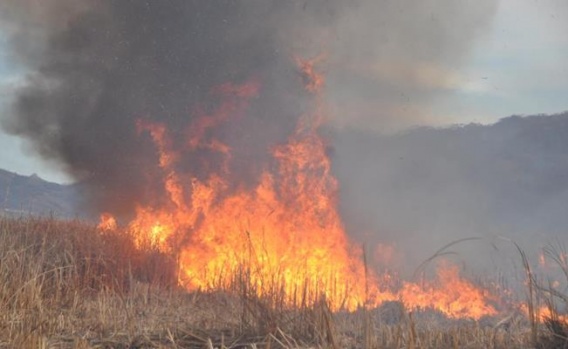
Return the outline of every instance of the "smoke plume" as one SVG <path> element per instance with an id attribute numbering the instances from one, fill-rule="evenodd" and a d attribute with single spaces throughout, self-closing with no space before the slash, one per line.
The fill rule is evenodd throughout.
<path id="1" fill-rule="evenodd" d="M 214 109 L 220 97 L 211 92 L 224 83 L 241 84 L 253 81 L 262 85 L 259 95 L 251 101 L 246 118 L 238 118 L 208 131 L 234 148 L 231 172 L 243 183 L 253 182 L 271 146 L 280 143 L 291 133 L 298 118 L 309 105 L 294 58 L 323 54 L 325 58 L 322 68 L 328 77 L 327 91 L 331 126 L 394 128 L 418 122 L 425 116 L 402 111 L 405 105 L 413 110 L 411 101 L 425 103 L 436 98 L 453 80 L 453 72 L 465 62 L 475 40 L 489 25 L 497 6 L 494 0 L 459 3 L 452 0 L 405 1 L 383 0 L 316 0 L 292 1 L 104 0 L 100 1 L 74 0 L 1 0 L 0 23 L 11 44 L 11 55 L 26 71 L 26 85 L 16 91 L 12 111 L 2 122 L 4 130 L 27 139 L 41 157 L 62 165 L 70 175 L 88 184 L 94 207 L 121 213 L 131 213 L 134 203 L 144 203 L 157 188 L 151 187 L 162 174 L 153 170 L 157 155 L 151 140 L 137 131 L 137 120 L 162 123 L 175 132 L 171 135 L 174 143 L 184 142 L 184 126 L 201 115 Z M 203 169 L 198 158 L 187 158 L 179 164 L 198 173 Z"/>
<path id="2" fill-rule="evenodd" d="M 449 251 L 455 252 L 451 257 L 478 269 L 484 269 L 492 274 L 497 270 L 506 271 L 508 280 L 512 268 L 519 267 L 520 256 L 511 240 L 521 246 L 533 260 L 538 260 L 539 250 L 549 244 L 564 246 L 568 221 L 565 211 L 565 203 L 568 199 L 568 166 L 565 159 L 568 148 L 568 112 L 554 115 L 514 116 L 502 119 L 493 125 L 471 125 L 443 128 L 420 128 L 399 134 L 378 136 L 365 131 L 344 131 L 337 134 L 334 162 L 337 177 L 343 185 L 342 212 L 348 226 L 357 227 L 358 237 L 369 245 L 369 255 L 379 260 L 384 257 L 384 247 L 388 245 L 393 251 L 388 262 L 402 270 L 406 267 L 414 268 L 448 242 L 475 237 L 480 239 L 452 246 Z M 519 272 L 519 280 L 523 280 L 522 268 Z"/>

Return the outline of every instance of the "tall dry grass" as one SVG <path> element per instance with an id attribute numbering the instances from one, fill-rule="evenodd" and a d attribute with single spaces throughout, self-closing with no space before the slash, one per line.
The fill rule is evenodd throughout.
<path id="1" fill-rule="evenodd" d="M 73 331 L 90 320 L 89 328 L 104 328 L 107 323 L 105 318 L 116 306 L 128 310 L 131 295 L 141 280 L 166 290 L 175 284 L 175 265 L 169 258 L 154 251 L 141 252 L 135 249 L 129 237 L 125 233 L 101 234 L 92 226 L 79 222 L 63 222 L 52 219 L 30 218 L 0 219 L 0 346 L 13 347 L 27 347 L 29 342 L 41 344 L 41 338 L 48 338 L 50 334 L 72 335 Z"/>
<path id="2" fill-rule="evenodd" d="M 541 349 L 568 348 L 568 253 L 565 246 L 562 242 L 558 241 L 547 246 L 543 250 L 543 257 L 553 263 L 553 268 L 557 270 L 564 278 L 564 282 L 557 280 L 553 281 L 545 276 L 541 279 L 530 276 L 528 288 L 533 292 L 534 296 L 529 299 L 528 307 L 534 309 L 535 307 L 534 303 L 544 303 L 546 312 L 545 316 L 533 315 L 532 322 L 537 323 L 541 320 L 544 326 L 532 325 L 536 328 L 533 332 L 533 340 L 535 347 Z M 530 271 L 525 264 L 525 269 Z M 565 287 L 558 287 L 563 284 Z M 523 255 L 523 260 L 527 259 Z"/>
<path id="3" fill-rule="evenodd" d="M 506 314 L 495 321 L 449 320 L 438 314 L 409 313 L 400 302 L 393 302 L 376 309 L 362 308 L 354 313 L 332 312 L 325 297 L 310 295 L 309 303 L 300 297 L 295 305 L 290 307 L 277 284 L 260 291 L 250 284 L 250 266 L 244 266 L 234 279 L 228 292 L 188 292 L 177 287 L 176 259 L 152 249 L 140 251 L 136 249 L 128 233 L 122 231 L 102 232 L 89 224 L 31 217 L 18 219 L 0 218 L 0 348 L 288 348 L 527 348 L 531 343 L 531 330 L 525 318 Z"/>

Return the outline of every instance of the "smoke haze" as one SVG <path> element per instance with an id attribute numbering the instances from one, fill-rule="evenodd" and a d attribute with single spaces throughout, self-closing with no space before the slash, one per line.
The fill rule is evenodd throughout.
<path id="1" fill-rule="evenodd" d="M 499 269 L 510 276 L 511 268 L 519 265 L 519 256 L 511 241 L 518 243 L 530 255 L 539 253 L 539 249 L 550 244 L 564 244 L 568 222 L 565 210 L 568 199 L 568 166 L 565 159 L 568 149 L 568 112 L 556 115 L 516 116 L 505 118 L 493 125 L 470 125 L 448 128 L 421 128 L 399 134 L 381 136 L 363 131 L 340 132 L 335 136 L 336 152 L 333 161 L 338 178 L 343 185 L 342 215 L 358 234 L 359 239 L 366 242 L 372 254 L 380 260 L 383 246 L 395 246 L 395 252 L 390 262 L 400 270 L 418 265 L 447 243 L 465 238 L 478 237 L 479 241 L 469 241 L 448 249 L 459 254 L 452 257 L 467 264 L 494 272 Z"/>
<path id="2" fill-rule="evenodd" d="M 414 236 L 448 236 L 453 229 L 492 211 L 476 207 L 486 193 L 470 188 L 461 190 L 463 169 L 444 162 L 437 145 L 425 146 L 422 154 L 411 157 L 406 137 L 381 139 L 362 144 L 357 129 L 374 130 L 362 139 L 373 139 L 373 135 L 433 121 L 427 106 L 460 83 L 459 70 L 466 63 L 477 40 L 488 31 L 497 8 L 497 0 L 458 2 L 451 0 L 354 0 L 266 1 L 112 0 L 94 1 L 80 0 L 0 0 L 0 25 L 10 44 L 10 57 L 26 71 L 26 83 L 15 91 L 11 113 L 1 120 L 4 130 L 27 139 L 38 155 L 63 167 L 72 177 L 88 185 L 92 211 L 105 210 L 124 215 L 132 214 L 135 204 L 144 204 L 155 198 L 165 175 L 155 167 L 158 155 L 150 137 L 137 131 L 137 120 L 162 123 L 175 132 L 170 135 L 177 146 L 185 141 L 187 124 L 218 106 L 220 97 L 211 92 L 222 84 L 260 83 L 260 94 L 252 99 L 245 118 L 237 118 L 209 131 L 208 137 L 220 139 L 234 149 L 230 170 L 238 184 L 254 184 L 273 146 L 282 142 L 292 133 L 296 123 L 312 102 L 305 92 L 295 58 L 311 58 L 321 54 L 324 58 L 319 67 L 326 75 L 327 128 L 334 136 L 334 166 L 342 185 L 341 206 L 346 216 L 348 231 L 372 232 L 372 239 L 411 244 Z M 427 176 L 439 186 L 469 198 L 458 205 L 461 216 L 452 214 L 453 221 L 443 227 L 432 222 L 433 212 L 423 209 L 447 207 L 450 198 L 429 189 L 438 188 L 419 174 L 420 164 L 437 169 Z M 177 165 L 197 176 L 205 169 L 198 157 L 209 157 L 216 167 L 222 164 L 205 151 L 194 157 L 185 158 Z M 436 238 L 429 240 L 435 248 L 448 241 Z M 452 187 L 444 187 L 445 175 L 452 176 Z M 483 227 L 473 223 L 462 235 Z M 392 182 L 399 170 L 407 176 Z"/>
<path id="3" fill-rule="evenodd" d="M 311 57 L 321 53 L 326 55 L 325 69 L 329 79 L 328 92 L 332 124 L 357 127 L 394 128 L 421 121 L 421 112 L 414 115 L 402 112 L 402 105 L 412 106 L 409 100 L 426 101 L 433 99 L 451 78 L 451 72 L 466 60 L 476 37 L 486 30 L 496 9 L 496 1 L 485 0 L 460 4 L 450 0 L 410 1 L 181 1 L 138 1 L 2 0 L 2 25 L 10 40 L 13 58 L 27 70 L 27 84 L 17 91 L 12 114 L 3 120 L 3 127 L 11 133 L 27 138 L 42 157 L 58 162 L 75 178 L 91 184 L 94 204 L 109 210 L 129 212 L 133 202 L 144 202 L 149 178 L 158 178 L 159 174 L 145 173 L 155 159 L 147 155 L 156 153 L 150 141 L 136 133 L 135 120 L 142 118 L 166 123 L 171 129 L 179 129 L 195 116 L 195 108 L 207 108 L 215 103 L 210 90 L 225 82 L 240 83 L 257 78 L 262 84 L 262 94 L 253 103 L 248 118 L 230 124 L 216 135 L 237 149 L 236 162 L 243 177 L 254 177 L 255 163 L 261 163 L 269 147 L 284 140 L 309 102 L 303 93 L 293 56 Z M 173 137 L 180 142 L 182 134 Z M 188 167 L 193 159 L 186 159 Z"/>

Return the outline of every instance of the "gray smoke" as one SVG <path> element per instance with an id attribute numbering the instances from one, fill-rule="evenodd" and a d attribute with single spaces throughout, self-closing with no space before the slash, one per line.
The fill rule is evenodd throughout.
<path id="1" fill-rule="evenodd" d="M 518 268 L 523 279 L 519 253 L 511 242 L 519 244 L 534 261 L 538 261 L 537 254 L 549 244 L 565 247 L 568 222 L 566 207 L 568 200 L 568 111 L 557 115 L 522 117 L 516 116 L 505 118 L 492 125 L 471 125 L 443 128 L 422 128 L 398 134 L 379 136 L 370 132 L 354 131 L 338 133 L 335 138 L 336 150 L 333 163 L 339 180 L 343 184 L 341 209 L 349 227 L 357 227 L 358 237 L 369 245 L 369 254 L 381 261 L 381 246 L 390 245 L 397 247 L 391 262 L 399 269 L 410 266 L 410 271 L 448 242 L 474 237 L 480 240 L 465 242 L 448 250 L 458 254 L 448 257 L 465 263 L 470 267 L 482 268 L 493 273 L 497 270 L 507 271 L 509 281 L 511 268 Z"/>
<path id="2" fill-rule="evenodd" d="M 249 2 L 245 5 L 234 1 L 207 2 L 199 1 L 120 1 L 85 2 L 80 6 L 61 1 L 20 3 L 4 3 L 13 17 L 19 14 L 22 22 L 11 22 L 15 55 L 25 63 L 29 71 L 27 86 L 19 91 L 12 117 L 4 122 L 5 129 L 30 139 L 41 156 L 63 163 L 72 176 L 89 184 L 96 203 L 111 211 L 128 211 L 135 202 L 144 203 L 146 192 L 154 193 L 162 181 L 156 167 L 155 149 L 148 137 L 139 136 L 135 127 L 137 118 L 166 123 L 171 130 L 183 130 L 195 115 L 198 107 L 208 111 L 218 102 L 210 95 L 213 88 L 227 82 L 239 84 L 253 78 L 259 79 L 263 85 L 262 93 L 252 107 L 251 116 L 217 131 L 223 140 L 234 140 L 239 146 L 235 163 L 242 164 L 246 155 L 253 162 L 267 152 L 270 145 L 283 140 L 292 130 L 302 105 L 302 88 L 293 61 L 279 42 L 278 15 L 287 11 L 295 12 L 294 5 L 266 4 L 260 1 Z M 184 159 L 185 166 L 200 167 L 196 159 Z M 175 143 L 185 139 L 183 132 L 172 135 Z M 38 21 L 28 18 L 28 14 L 38 14 Z"/>
<path id="3" fill-rule="evenodd" d="M 467 63 L 478 40 L 482 40 L 490 28 L 498 6 L 498 0 L 464 1 L 438 0 L 410 1 L 368 1 L 341 18 L 337 26 L 336 36 L 331 42 L 334 66 L 330 73 L 330 102 L 333 106 L 332 119 L 338 126 L 367 130 L 371 129 L 381 133 L 396 131 L 409 127 L 436 124 L 442 117 L 436 116 L 428 109 L 429 103 L 448 96 L 464 82 L 460 72 Z"/>
<path id="4" fill-rule="evenodd" d="M 156 151 L 149 137 L 137 134 L 135 124 L 138 119 L 163 122 L 173 131 L 173 143 L 183 143 L 185 126 L 196 116 L 196 107 L 211 110 L 219 101 L 210 93 L 213 88 L 227 82 L 238 84 L 254 78 L 262 84 L 260 96 L 254 100 L 245 118 L 229 122 L 210 132 L 235 148 L 232 169 L 237 181 L 250 182 L 264 165 L 269 147 L 282 142 L 292 131 L 297 119 L 311 103 L 305 95 L 294 57 L 311 57 L 324 52 L 327 57 L 322 67 L 328 76 L 327 93 L 332 124 L 362 127 L 389 128 L 419 122 L 422 116 L 402 112 L 400 107 L 410 98 L 419 101 L 433 101 L 451 78 L 453 71 L 465 63 L 475 39 L 486 30 L 497 7 L 497 0 L 458 2 L 451 0 L 355 0 L 351 1 L 329 0 L 282 1 L 278 0 L 211 1 L 185 0 L 113 0 L 91 1 L 52 0 L 44 1 L 1 0 L 0 5 L 0 24 L 10 41 L 13 59 L 23 65 L 27 72 L 26 85 L 17 91 L 12 113 L 3 120 L 4 129 L 29 140 L 39 155 L 62 165 L 75 178 L 88 184 L 95 207 L 121 213 L 130 213 L 134 203 L 145 203 L 159 188 L 163 174 L 155 168 Z M 187 158 L 181 165 L 185 172 L 198 174 L 206 170 L 198 158 Z M 217 165 L 212 154 L 198 154 L 213 157 L 213 170 Z"/>

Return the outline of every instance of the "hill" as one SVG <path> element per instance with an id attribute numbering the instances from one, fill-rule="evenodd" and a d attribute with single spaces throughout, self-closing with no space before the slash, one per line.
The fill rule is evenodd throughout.
<path id="1" fill-rule="evenodd" d="M 349 230 L 366 241 L 386 242 L 395 244 L 407 250 L 406 258 L 420 259 L 450 241 L 469 236 L 491 237 L 502 236 L 525 242 L 531 247 L 540 246 L 558 237 L 565 237 L 568 229 L 568 112 L 554 115 L 516 116 L 507 117 L 492 125 L 471 124 L 446 128 L 419 128 L 399 134 L 379 136 L 366 131 L 343 131 L 334 135 L 333 165 L 341 186 L 341 209 Z"/>
<path id="2" fill-rule="evenodd" d="M 0 169 L 0 214 L 17 215 L 28 215 L 30 214 L 44 216 L 51 215 L 63 218 L 73 218 L 81 216 L 81 201 L 79 189 L 78 185 L 62 185 L 45 181 L 36 175 L 26 176 Z"/>

